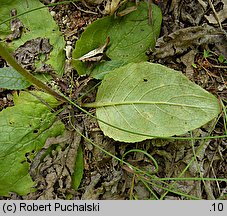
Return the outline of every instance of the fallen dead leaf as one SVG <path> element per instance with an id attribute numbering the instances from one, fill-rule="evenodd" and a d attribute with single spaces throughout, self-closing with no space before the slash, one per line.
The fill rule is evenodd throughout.
<path id="1" fill-rule="evenodd" d="M 166 36 L 164 36 L 158 39 L 156 44 L 155 51 L 154 51 L 152 56 L 156 59 L 160 59 L 172 56 L 181 54 L 185 52 L 190 48 L 198 46 L 203 44 L 215 42 L 216 43 L 221 40 L 222 36 L 222 33 L 218 31 L 214 28 L 206 25 L 202 26 L 191 27 L 180 29 Z"/>
<path id="2" fill-rule="evenodd" d="M 223 9 L 218 12 L 217 13 L 218 18 L 220 22 L 221 23 L 227 19 L 227 3 L 225 0 Z M 217 20 L 213 14 L 208 15 L 210 16 L 206 15 L 203 16 L 208 20 L 208 22 L 211 24 L 218 24 Z"/>

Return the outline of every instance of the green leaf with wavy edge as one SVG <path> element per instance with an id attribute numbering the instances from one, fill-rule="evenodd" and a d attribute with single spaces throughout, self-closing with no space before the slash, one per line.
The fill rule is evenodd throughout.
<path id="1" fill-rule="evenodd" d="M 199 127 L 205 124 L 217 116 L 220 111 L 219 101 L 211 94 L 189 80 L 184 75 L 179 72 L 161 65 L 145 62 L 143 63 L 132 63 L 114 70 L 107 74 L 99 87 L 95 103 L 85 104 L 86 107 L 95 107 L 98 118 L 116 127 L 121 128 L 125 131 L 123 131 L 105 124 L 99 121 L 99 125 L 105 135 L 119 141 L 130 142 L 137 142 L 153 137 L 169 137 L 175 135 L 182 135 L 189 131 Z M 135 132 L 133 134 L 126 131 Z M 136 133 L 145 134 L 143 136 Z"/>
<path id="2" fill-rule="evenodd" d="M 14 101 L 15 105 L 14 107 L 10 107 L 0 112 L 0 189 L 0 195 L 8 196 L 10 192 L 14 192 L 20 195 L 25 195 L 34 190 L 34 184 L 28 172 L 29 168 L 28 158 L 32 159 L 35 155 L 43 146 L 48 137 L 54 137 L 60 135 L 64 129 L 64 125 L 59 121 L 57 121 L 55 113 L 52 113 L 50 108 L 45 105 L 38 99 L 32 95 L 26 92 L 21 92 L 20 96 L 14 95 Z M 32 92 L 41 98 L 49 104 L 53 108 L 59 105 L 59 102 L 51 96 L 42 92 Z"/>
<path id="3" fill-rule="evenodd" d="M 25 14 L 17 18 L 22 22 L 23 26 L 24 24 L 23 32 L 21 37 L 12 41 L 12 42 L 8 43 L 8 47 L 13 51 L 28 41 L 37 38 L 45 38 L 49 39 L 49 41 L 53 48 L 49 56 L 47 61 L 45 61 L 46 64 L 50 64 L 58 75 L 63 75 L 64 71 L 65 53 L 64 51 L 65 43 L 63 36 L 53 18 L 47 8 L 41 8 L 43 9 L 36 10 Z M 10 18 L 10 13 L 12 9 L 17 9 L 17 15 L 33 9 L 44 6 L 39 0 L 26 1 L 16 0 L 1 0 L 0 15 L 0 23 L 6 19 Z M 4 40 L 11 32 L 10 27 L 10 21 L 0 26 L 0 39 Z"/>
<path id="4" fill-rule="evenodd" d="M 21 75 L 13 68 L 9 67 L 4 67 L 6 68 L 0 68 L 0 88 L 4 88 L 14 90 L 20 90 L 29 87 L 31 85 L 26 79 L 26 78 Z"/>
<path id="5" fill-rule="evenodd" d="M 141 2 L 136 11 L 130 13 L 122 17 L 109 16 L 98 20 L 93 23 L 82 33 L 81 38 L 77 41 L 75 50 L 73 52 L 73 64 L 79 75 L 86 74 L 91 74 L 94 78 L 102 79 L 107 72 L 131 62 L 139 62 L 147 60 L 146 51 L 150 48 L 154 48 L 155 44 L 160 32 L 162 17 L 160 9 L 155 5 L 152 6 L 153 16 L 153 21 L 152 25 L 148 25 L 148 8 L 147 3 Z M 87 62 L 83 62 L 76 60 L 89 52 L 99 47 L 105 43 L 107 37 L 110 37 L 110 42 L 106 50 L 106 54 L 111 60 L 88 64 Z"/>

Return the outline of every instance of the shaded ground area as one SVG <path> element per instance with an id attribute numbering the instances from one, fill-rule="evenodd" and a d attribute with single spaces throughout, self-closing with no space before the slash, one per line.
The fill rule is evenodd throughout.
<path id="1" fill-rule="evenodd" d="M 37 186 L 37 191 L 22 197 L 12 193 L 10 199 L 160 199 L 227 199 L 227 187 L 226 182 L 214 179 L 227 179 L 227 139 L 185 140 L 165 140 L 155 139 L 133 144 L 120 143 L 106 137 L 101 132 L 96 121 L 80 111 L 69 106 L 60 116 L 69 131 L 63 136 L 48 140 L 44 147 L 31 164 L 30 173 Z M 155 2 L 160 6 L 163 13 L 163 23 L 160 37 L 157 41 L 156 49 L 147 52 L 151 62 L 156 62 L 181 71 L 190 79 L 221 99 L 226 106 L 226 100 L 227 64 L 223 62 L 227 57 L 227 31 L 226 13 L 227 3 L 221 0 L 211 1 L 202 0 L 194 1 L 167 0 Z M 83 31 L 90 23 L 104 15 L 105 6 L 108 1 L 88 1 L 84 2 L 57 6 L 49 9 L 57 22 L 67 42 L 67 58 L 64 77 L 59 83 L 63 92 L 77 98 L 85 93 L 98 82 L 87 77 L 78 77 L 70 64 L 71 51 Z M 226 134 L 226 118 L 222 115 L 218 119 L 192 132 L 191 136 L 201 137 L 214 136 Z M 77 191 L 73 190 L 71 186 L 73 180 L 72 175 L 79 144 L 81 144 L 84 157 L 84 176 Z M 0 101 L 1 109 L 13 105 L 11 92 L 2 90 Z M 146 172 L 146 174 L 137 171 L 131 167 L 123 164 L 110 155 L 111 154 L 121 159 L 124 155 L 124 160 L 134 166 Z M 94 101 L 96 92 L 92 91 L 88 93 L 83 100 Z M 74 130 L 76 128 L 90 140 L 110 154 L 96 147 Z M 158 172 L 154 162 L 144 152 L 149 153 L 157 162 Z M 212 181 L 202 181 L 194 178 L 212 178 Z M 179 177 L 188 179 L 179 181 L 170 178 L 180 178 Z M 94 114 L 94 109 L 88 111 Z M 137 150 L 126 153 L 133 149 Z"/>

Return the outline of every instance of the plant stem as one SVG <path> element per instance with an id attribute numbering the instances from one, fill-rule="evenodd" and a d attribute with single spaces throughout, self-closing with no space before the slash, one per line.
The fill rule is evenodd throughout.
<path id="1" fill-rule="evenodd" d="M 23 76 L 31 83 L 39 88 L 43 89 L 46 92 L 53 96 L 59 100 L 66 102 L 66 99 L 58 93 L 52 89 L 44 83 L 38 79 L 29 72 L 19 65 L 16 61 L 11 55 L 8 51 L 3 45 L 4 44 L 0 43 L 0 54 L 15 70 Z"/>

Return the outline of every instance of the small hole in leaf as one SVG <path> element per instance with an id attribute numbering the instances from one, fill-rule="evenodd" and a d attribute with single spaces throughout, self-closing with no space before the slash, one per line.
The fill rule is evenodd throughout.
<path id="1" fill-rule="evenodd" d="M 27 162 L 28 161 L 24 160 L 19 163 L 23 164 Z"/>
<path id="2" fill-rule="evenodd" d="M 143 81 L 146 82 L 149 80 L 145 78 L 144 77 Z"/>
<path id="3" fill-rule="evenodd" d="M 34 131 L 33 129 L 33 133 L 36 133 L 34 134 L 38 133 L 38 131 L 36 128 Z"/>
<path id="4" fill-rule="evenodd" d="M 30 153 L 25 153 L 26 161 L 26 162 L 31 163 L 31 161 L 29 157 L 30 157 Z"/>

